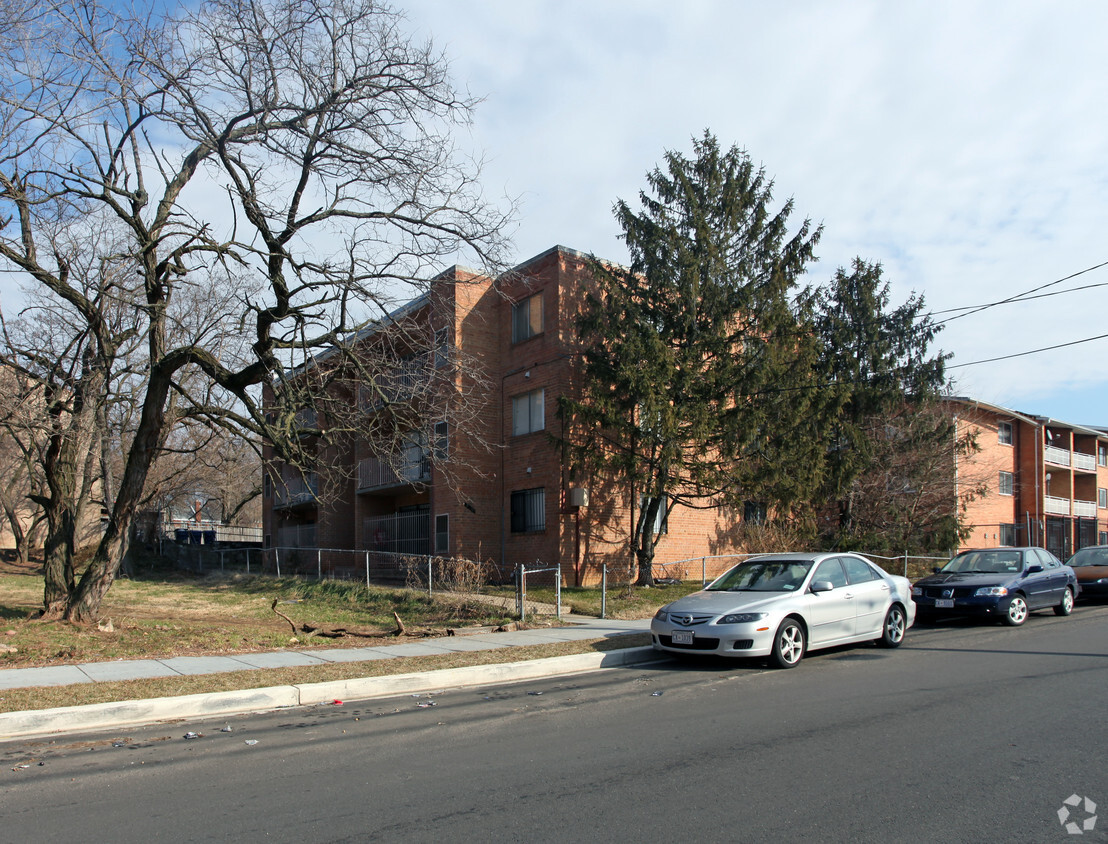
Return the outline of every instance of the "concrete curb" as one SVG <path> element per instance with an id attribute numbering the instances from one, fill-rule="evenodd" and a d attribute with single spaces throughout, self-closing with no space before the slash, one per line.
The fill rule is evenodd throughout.
<path id="1" fill-rule="evenodd" d="M 396 675 L 183 696 L 55 708 L 44 710 L 0 713 L 0 742 L 72 732 L 91 731 L 195 718 L 211 718 L 342 700 L 361 700 L 462 687 L 525 681 L 545 677 L 582 673 L 656 661 L 662 657 L 649 646 L 617 650 Z"/>

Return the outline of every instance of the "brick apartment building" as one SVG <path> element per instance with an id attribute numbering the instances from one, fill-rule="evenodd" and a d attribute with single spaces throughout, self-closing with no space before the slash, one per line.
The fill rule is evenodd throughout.
<path id="1" fill-rule="evenodd" d="M 577 311 L 589 275 L 584 254 L 556 245 L 494 281 L 455 267 L 435 278 L 428 293 L 405 306 L 391 319 L 426 320 L 456 354 L 481 363 L 487 397 L 481 416 L 470 421 L 470 430 L 452 430 L 448 422 L 435 423 L 433 436 L 412 437 L 401 460 L 382 460 L 359 441 L 329 446 L 325 462 L 348 470 L 300 475 L 266 454 L 263 515 L 266 546 L 285 549 L 343 549 L 371 555 L 422 554 L 492 561 L 506 574 L 517 565 L 560 564 L 566 583 L 596 582 L 603 564 L 625 571 L 631 558 L 630 539 L 639 502 L 632 490 L 570 475 L 549 435 L 559 423 L 556 399 L 574 386 Z M 695 575 L 720 571 L 733 561 L 699 559 L 737 552 L 741 513 L 676 507 L 659 530 L 655 574 Z M 358 556 L 319 553 L 322 569 L 360 568 Z M 460 467 L 449 485 L 428 457 L 437 448 Z M 411 377 L 422 378 L 419 368 L 433 362 L 416 363 Z"/>
<path id="2" fill-rule="evenodd" d="M 1036 545 L 1046 548 L 1064 560 L 1077 549 L 1094 544 L 1108 544 L 1108 430 L 1075 425 L 1048 418 L 1028 415 L 963 397 L 951 397 L 945 402 L 960 432 L 974 431 L 979 452 L 955 467 L 955 484 L 981 486 L 986 492 L 969 505 L 965 520 L 973 529 L 963 547 L 979 547 L 1001 545 Z"/>

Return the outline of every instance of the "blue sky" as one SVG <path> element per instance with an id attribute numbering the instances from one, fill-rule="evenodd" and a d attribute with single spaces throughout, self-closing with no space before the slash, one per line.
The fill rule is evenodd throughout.
<path id="1" fill-rule="evenodd" d="M 1104 227 L 1108 217 L 1108 50 L 1108 4 L 1089 2 L 745 2 L 741 0 L 551 0 L 399 0 L 414 30 L 431 36 L 451 59 L 455 79 L 483 100 L 463 144 L 484 153 L 487 191 L 519 197 L 522 204 L 515 244 L 521 261 L 557 243 L 619 260 L 624 256 L 610 209 L 616 198 L 634 199 L 665 149 L 691 150 L 690 138 L 709 128 L 722 144 L 744 147 L 775 179 L 778 199 L 794 198 L 797 215 L 825 225 L 813 281 L 823 280 L 855 256 L 882 262 L 898 303 L 915 289 L 935 312 L 992 303 L 1108 261 Z M 1077 423 L 1108 425 L 1108 338 L 1004 361 L 952 369 L 957 392 L 1019 410 Z M 1108 286 L 1000 306 L 952 321 L 938 338 L 955 366 L 1107 334 Z M 1108 283 L 1107 266 L 1042 292 Z"/>

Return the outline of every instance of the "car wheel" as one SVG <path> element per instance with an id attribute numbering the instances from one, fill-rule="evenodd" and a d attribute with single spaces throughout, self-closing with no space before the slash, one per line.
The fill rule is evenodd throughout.
<path id="1" fill-rule="evenodd" d="M 1021 625 L 1026 621 L 1028 614 L 1028 609 L 1026 601 L 1022 596 L 1017 594 L 1013 596 L 1009 604 L 1007 611 L 1003 617 L 1003 622 L 1009 626 L 1017 626 Z"/>
<path id="2" fill-rule="evenodd" d="M 1072 612 L 1074 605 L 1074 598 L 1072 589 L 1067 587 L 1064 592 L 1061 602 L 1053 608 L 1054 612 L 1057 616 L 1067 616 Z"/>
<path id="3" fill-rule="evenodd" d="M 778 668 L 793 668 L 801 661 L 805 650 L 805 634 L 801 625 L 795 619 L 786 619 L 780 626 L 775 635 L 771 661 Z"/>
<path id="4" fill-rule="evenodd" d="M 884 620 L 881 637 L 876 640 L 878 645 L 885 648 L 898 648 L 903 641 L 907 626 L 907 620 L 905 612 L 899 605 L 893 605 L 888 610 Z"/>

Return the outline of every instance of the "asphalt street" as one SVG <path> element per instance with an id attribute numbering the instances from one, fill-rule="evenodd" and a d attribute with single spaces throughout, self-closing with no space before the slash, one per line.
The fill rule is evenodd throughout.
<path id="1" fill-rule="evenodd" d="M 754 661 L 668 661 L 574 677 L 236 717 L 230 721 L 178 723 L 117 733 L 0 744 L 0 841 L 31 842 L 65 839 L 128 841 L 721 841 L 1108 841 L 1108 739 L 1104 728 L 1108 694 L 1108 606 L 1081 606 L 1069 619 L 1036 613 L 1022 629 L 954 623 L 912 630 L 904 647 L 888 652 L 867 645 L 810 655 L 795 671 L 773 671 Z M 1058 817 L 1061 809 L 1082 833 L 1070 834 Z M 1087 812 L 1085 798 L 1104 807 L 1104 817 Z"/>

